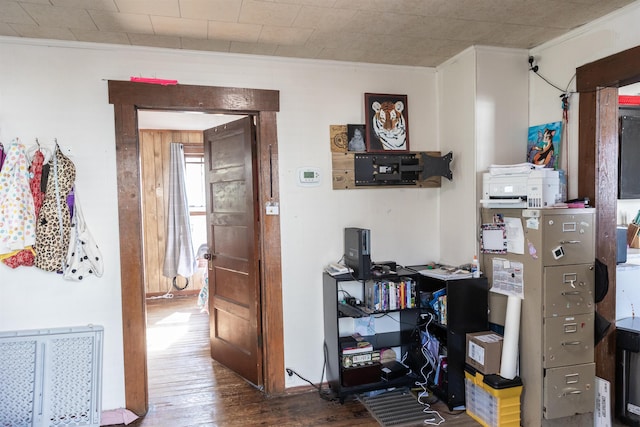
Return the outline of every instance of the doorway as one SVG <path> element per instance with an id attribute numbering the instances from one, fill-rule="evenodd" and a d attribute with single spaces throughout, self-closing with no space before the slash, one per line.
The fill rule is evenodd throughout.
<path id="1" fill-rule="evenodd" d="M 238 280 L 216 280 L 216 274 L 208 274 L 209 264 L 205 258 L 210 253 L 217 253 L 217 258 L 211 262 L 216 269 L 216 261 L 222 258 L 224 230 L 216 233 L 214 228 L 215 218 L 209 214 L 212 203 L 207 200 L 207 182 L 210 170 L 206 163 L 205 135 L 208 129 L 229 128 L 238 120 L 249 120 L 250 116 L 177 111 L 138 110 L 138 138 L 140 150 L 144 276 L 146 297 L 148 386 L 150 409 L 163 402 L 158 400 L 157 384 L 176 376 L 175 371 L 183 368 L 177 365 L 158 365 L 158 360 L 164 360 L 175 351 L 175 346 L 191 339 L 192 320 L 212 314 L 212 334 L 206 329 L 210 349 L 207 354 L 251 383 L 262 389 L 262 353 L 260 348 L 251 348 L 237 356 L 236 351 L 244 342 L 240 337 L 257 346 L 260 334 L 260 300 L 252 296 L 260 294 L 259 284 L 253 279 L 251 292 L 239 293 Z M 186 248 L 186 240 L 180 240 L 182 245 L 176 245 L 167 226 L 176 223 L 169 220 L 171 201 L 170 189 L 176 187 L 171 178 L 175 144 L 180 144 L 184 158 L 183 190 L 187 200 L 189 225 L 183 225 L 191 231 L 190 245 Z M 231 303 L 229 296 L 242 295 L 255 307 L 251 311 L 255 326 L 242 335 L 243 328 L 237 317 L 222 310 L 209 310 L 209 300 L 216 301 L 225 286 L 232 286 L 234 292 L 225 295 L 225 303 Z M 177 272 L 179 259 L 184 270 L 195 255 L 196 265 L 191 276 L 166 277 L 167 263 Z M 234 149 L 243 159 L 246 152 L 253 152 L 254 143 L 247 147 L 239 145 Z M 153 322 L 161 306 L 163 311 L 170 311 L 169 318 Z M 220 162 L 229 158 L 228 153 L 218 150 L 212 155 Z M 235 233 L 233 246 L 242 245 L 242 235 Z M 200 383 L 215 382 L 214 377 L 199 378 Z M 208 235 L 217 237 L 217 244 L 209 244 Z M 221 351 L 230 341 L 235 343 L 229 351 Z M 232 334 L 221 339 L 220 333 L 232 329 Z M 239 367 L 237 362 L 247 357 L 246 366 Z M 248 200 L 253 213 L 255 196 Z M 174 243 L 167 259 L 167 244 Z M 187 352 L 182 363 L 191 364 Z M 171 312 L 174 307 L 183 307 L 181 311 Z M 201 370 L 200 375 L 212 374 L 207 370 Z M 183 333 L 179 337 L 174 333 L 177 328 Z M 182 318 L 179 328 L 174 323 Z M 208 221 L 213 232 L 208 233 Z M 214 327 L 222 324 L 222 331 Z M 203 356 L 196 352 L 198 361 Z M 187 239 L 180 230 L 181 239 Z M 234 205 L 235 210 L 242 205 Z"/>
<path id="2" fill-rule="evenodd" d="M 586 196 L 593 200 L 596 208 L 596 258 L 607 265 L 609 276 L 609 290 L 603 301 L 597 304 L 597 312 L 610 322 L 615 323 L 616 267 L 616 244 L 618 169 L 618 88 L 633 83 L 640 81 L 640 45 L 580 67 L 576 71 L 576 86 L 579 93 L 579 147 L 578 192 L 581 197 Z M 612 389 L 615 389 L 615 333 L 608 333 L 595 349 L 596 375 L 610 382 Z M 615 394 L 611 400 L 611 408 L 615 407 Z"/>
<path id="3" fill-rule="evenodd" d="M 123 332 L 126 407 L 139 415 L 145 414 L 148 409 L 146 350 L 146 321 L 142 263 L 143 246 L 141 225 L 139 145 L 137 127 L 139 109 L 151 109 L 177 111 L 195 111 L 236 114 L 254 114 L 257 119 L 257 136 L 258 213 L 261 237 L 261 275 L 262 299 L 264 391 L 268 394 L 281 394 L 284 390 L 284 354 L 282 330 L 282 301 L 281 292 L 280 231 L 279 216 L 265 214 L 264 205 L 279 202 L 278 172 L 278 150 L 276 130 L 276 113 L 279 109 L 279 91 L 182 85 L 164 86 L 109 80 L 109 101 L 114 107 L 118 184 Z"/>

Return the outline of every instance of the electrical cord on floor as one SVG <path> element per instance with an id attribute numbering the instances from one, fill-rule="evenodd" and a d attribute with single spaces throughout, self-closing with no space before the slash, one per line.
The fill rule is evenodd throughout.
<path id="1" fill-rule="evenodd" d="M 428 383 L 428 378 L 433 372 L 438 363 L 437 358 L 428 351 L 428 347 L 432 339 L 431 335 L 428 331 L 429 324 L 434 320 L 434 316 L 432 313 L 428 313 L 429 318 L 424 327 L 424 329 L 427 339 L 420 348 L 422 354 L 425 359 L 425 363 L 420 370 L 420 373 L 424 379 L 422 382 L 416 381 L 415 385 L 419 386 L 423 390 L 418 394 L 417 401 L 425 407 L 423 411 L 426 414 L 433 416 L 438 421 L 424 420 L 424 424 L 431 425 L 439 425 L 445 421 L 438 411 L 431 409 L 430 402 L 422 400 L 429 396 L 429 391 L 427 387 Z M 430 367 L 429 372 L 425 373 L 425 368 Z"/>
<path id="2" fill-rule="evenodd" d="M 174 295 L 172 292 L 172 285 L 173 284 L 169 283 L 167 292 L 165 294 L 157 296 L 153 296 L 145 298 L 148 300 L 161 299 L 170 299 L 174 297 Z"/>
<path id="3" fill-rule="evenodd" d="M 323 391 L 322 387 L 322 383 L 324 378 L 327 361 L 327 353 L 328 351 L 326 341 L 323 345 L 323 350 L 324 358 L 322 372 L 319 385 L 314 384 L 313 382 L 309 380 L 290 368 L 285 368 L 286 373 L 290 376 L 294 375 L 310 384 L 312 386 L 317 390 L 321 398 L 328 401 L 336 401 L 336 398 L 330 390 Z"/>

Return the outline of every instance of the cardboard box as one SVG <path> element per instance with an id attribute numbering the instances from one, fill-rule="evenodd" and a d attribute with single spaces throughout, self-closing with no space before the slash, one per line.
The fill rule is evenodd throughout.
<path id="1" fill-rule="evenodd" d="M 640 248 L 640 237 L 639 239 L 640 225 L 632 223 L 628 225 L 627 234 L 627 243 L 630 248 Z"/>
<path id="2" fill-rule="evenodd" d="M 495 332 L 487 331 L 466 333 L 466 363 L 478 371 L 485 375 L 498 374 L 500 370 L 503 337 Z"/>

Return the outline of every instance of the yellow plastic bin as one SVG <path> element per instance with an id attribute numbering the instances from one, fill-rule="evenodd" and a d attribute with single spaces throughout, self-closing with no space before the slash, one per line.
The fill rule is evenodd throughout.
<path id="1" fill-rule="evenodd" d="M 520 427 L 520 398 L 522 390 L 522 380 L 517 376 L 513 380 L 505 379 L 498 375 L 489 375 L 485 376 L 468 365 L 465 365 L 465 402 L 467 414 L 482 425 L 486 427 Z"/>

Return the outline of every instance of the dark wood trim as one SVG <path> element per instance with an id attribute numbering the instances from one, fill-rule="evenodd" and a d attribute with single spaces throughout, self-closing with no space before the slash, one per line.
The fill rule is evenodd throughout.
<path id="1" fill-rule="evenodd" d="M 594 91 L 602 87 L 619 87 L 638 82 L 640 69 L 640 46 L 635 47 L 579 67 L 576 72 L 576 83 L 577 91 L 581 93 L 585 92 Z"/>
<path id="2" fill-rule="evenodd" d="M 267 200 L 267 195 L 279 203 L 276 120 L 275 112 L 279 110 L 279 91 L 180 85 L 166 86 L 118 81 L 109 81 L 109 102 L 114 105 L 118 183 L 118 203 L 119 207 L 121 282 L 126 407 L 139 415 L 145 414 L 148 410 L 147 368 L 146 359 L 146 319 L 142 264 L 142 229 L 139 146 L 137 123 L 137 109 L 145 109 L 218 112 L 258 114 L 260 128 L 258 141 L 260 178 L 260 202 Z M 284 392 L 284 345 L 282 331 L 281 265 L 280 260 L 281 248 L 279 216 L 263 216 L 265 210 L 261 208 L 263 276 L 262 287 L 264 331 L 264 389 L 267 394 L 280 394 Z M 266 181 L 265 174 L 272 177 Z"/>
<path id="3" fill-rule="evenodd" d="M 596 208 L 597 235 L 596 250 L 596 258 L 607 265 L 609 276 L 609 290 L 604 300 L 597 305 L 597 312 L 614 325 L 615 321 L 616 275 L 616 245 L 618 150 L 618 87 L 640 81 L 640 47 L 636 47 L 579 67 L 576 71 L 576 87 L 580 94 L 579 115 L 579 153 L 578 192 L 580 196 L 589 196 Z M 615 391 L 615 335 L 611 326 L 608 335 L 595 347 L 596 374 L 609 382 Z M 615 394 L 611 395 L 611 409 L 615 408 Z"/>
<path id="4" fill-rule="evenodd" d="M 275 289 L 271 289 L 269 293 L 263 294 L 263 306 L 270 307 L 274 305 L 281 305 L 281 263 L 280 238 L 280 227 L 279 216 L 266 215 L 266 203 L 271 202 L 279 203 L 279 187 L 275 184 L 279 181 L 278 166 L 278 153 L 276 119 L 276 112 L 261 112 L 259 116 L 257 132 L 260 143 L 258 149 L 258 162 L 259 166 L 258 177 L 260 191 L 259 196 L 259 214 L 261 226 L 262 244 L 261 251 L 263 255 L 261 265 L 262 282 L 271 284 Z M 284 352 L 274 352 L 265 346 L 262 353 L 266 356 L 264 362 L 265 384 L 269 384 L 276 390 L 285 391 L 284 376 L 278 367 L 284 366 Z M 265 344 L 274 342 L 283 343 L 283 321 L 282 310 L 263 310 L 262 322 Z M 277 237 L 277 241 L 273 241 L 273 237 Z M 275 297 L 280 301 L 273 301 Z"/>
<path id="5" fill-rule="evenodd" d="M 148 381 L 146 359 L 146 321 L 145 290 L 143 272 L 140 268 L 143 264 L 141 194 L 139 186 L 140 176 L 139 143 L 137 129 L 137 111 L 134 105 L 126 104 L 114 105 L 115 120 L 118 193 L 119 233 L 121 268 L 124 353 L 124 369 L 126 393 L 126 407 L 139 414 L 145 414 L 148 408 Z"/>
<path id="6" fill-rule="evenodd" d="M 123 81 L 109 81 L 109 102 L 114 105 L 119 104 L 135 105 L 140 109 L 157 109 L 191 111 L 213 111 L 243 113 L 254 113 L 260 111 L 279 111 L 279 91 L 255 89 L 182 85 L 176 85 L 162 86 L 144 83 L 135 83 Z"/>

